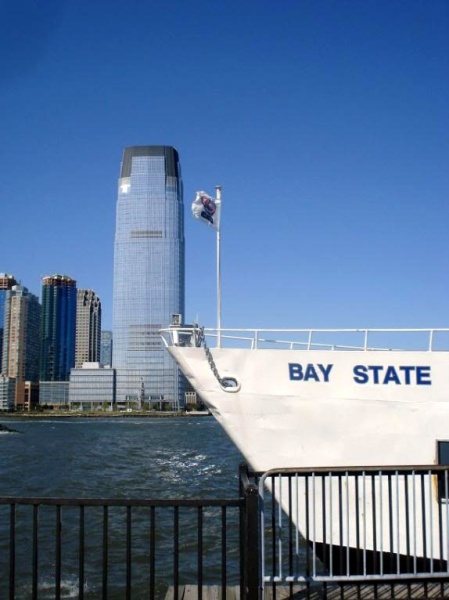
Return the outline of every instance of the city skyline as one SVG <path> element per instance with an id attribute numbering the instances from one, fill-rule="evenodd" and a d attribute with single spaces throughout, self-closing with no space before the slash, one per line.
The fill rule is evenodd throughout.
<path id="1" fill-rule="evenodd" d="M 449 4 L 444 0 L 314 1 L 258 2 L 257 7 L 231 1 L 213 7 L 203 0 L 192 5 L 175 0 L 168 5 L 135 4 L 125 15 L 117 0 L 110 0 L 107 20 L 101 7 L 83 0 L 76 3 L 50 0 L 44 3 L 13 3 L 5 13 L 0 98 L 2 113 L 2 220 L 5 224 L 0 241 L 0 269 L 13 275 L 37 296 L 43 275 L 64 272 L 76 278 L 81 288 L 95 289 L 103 304 L 103 327 L 112 329 L 114 215 L 118 169 L 123 147 L 148 143 L 175 146 L 182 157 L 185 209 L 186 267 L 185 319 L 210 327 L 216 324 L 215 237 L 190 217 L 190 204 L 199 189 L 213 196 L 215 185 L 222 185 L 221 255 L 222 259 L 222 327 L 446 327 L 449 268 L 446 225 L 449 220 L 449 145 L 446 138 L 449 125 Z"/>

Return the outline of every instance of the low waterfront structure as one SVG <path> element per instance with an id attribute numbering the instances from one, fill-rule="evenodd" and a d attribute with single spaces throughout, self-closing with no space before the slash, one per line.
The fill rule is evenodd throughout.
<path id="1" fill-rule="evenodd" d="M 39 405 L 45 407 L 51 407 L 61 409 L 68 407 L 69 395 L 69 381 L 40 381 L 39 386 Z"/>
<path id="2" fill-rule="evenodd" d="M 115 369 L 104 367 L 99 362 L 84 362 L 81 368 L 75 368 L 71 370 L 69 390 L 69 408 L 73 410 L 112 410 L 115 403 L 115 394 L 116 382 Z"/>
<path id="3" fill-rule="evenodd" d="M 0 411 L 8 412 L 14 410 L 16 383 L 15 379 L 4 375 L 0 375 Z"/>

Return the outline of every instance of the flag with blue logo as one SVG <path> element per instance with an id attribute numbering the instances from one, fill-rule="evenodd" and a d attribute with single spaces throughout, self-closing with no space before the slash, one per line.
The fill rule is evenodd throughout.
<path id="1" fill-rule="evenodd" d="M 203 191 L 197 191 L 195 199 L 192 204 L 192 213 L 195 218 L 216 229 L 219 229 L 220 222 L 221 202 L 219 199 L 213 198 Z"/>

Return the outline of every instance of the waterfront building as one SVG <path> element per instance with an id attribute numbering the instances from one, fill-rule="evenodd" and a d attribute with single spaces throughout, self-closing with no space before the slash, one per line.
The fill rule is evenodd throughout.
<path id="1" fill-rule="evenodd" d="M 76 281 L 67 276 L 58 274 L 43 278 L 42 287 L 41 349 L 40 374 L 40 403 L 62 405 L 68 402 L 68 383 L 70 376 L 70 369 L 74 367 L 75 359 L 76 311 L 77 296 Z M 54 384 L 67 381 L 67 386 Z"/>
<path id="2" fill-rule="evenodd" d="M 171 146 L 135 146 L 124 149 L 118 186 L 114 258 L 113 316 L 113 366 L 116 370 L 116 391 L 119 407 L 124 407 L 130 402 L 171 405 L 177 407 L 183 403 L 184 380 L 177 367 L 165 349 L 159 335 L 159 330 L 170 324 L 174 313 L 184 314 L 185 279 L 183 193 L 179 159 L 177 151 Z"/>
<path id="3" fill-rule="evenodd" d="M 112 366 L 112 360 L 113 340 L 112 331 L 104 330 L 101 333 L 100 361 L 101 364 L 105 366 Z"/>
<path id="4" fill-rule="evenodd" d="M 39 381 L 39 405 L 46 408 L 51 407 L 61 409 L 67 409 L 69 402 L 69 381 Z"/>
<path id="5" fill-rule="evenodd" d="M 100 362 L 101 324 L 101 302 L 99 297 L 91 290 L 77 289 L 76 319 L 75 363 L 75 368 L 80 368 L 84 362 Z"/>
<path id="6" fill-rule="evenodd" d="M 14 410 L 15 394 L 15 379 L 8 377 L 4 375 L 0 375 L 0 411 L 8 412 Z"/>
<path id="7" fill-rule="evenodd" d="M 2 364 L 2 354 L 3 338 L 4 316 L 4 310 L 6 298 L 6 292 L 18 283 L 15 278 L 11 275 L 6 273 L 0 273 L 0 369 Z"/>
<path id="8" fill-rule="evenodd" d="M 31 398 L 26 389 L 36 389 L 31 384 L 39 381 L 39 369 L 40 347 L 39 338 L 40 328 L 41 308 L 38 298 L 24 287 L 15 284 L 11 289 L 6 291 L 4 309 L 4 316 L 3 347 L 1 369 L 2 374 L 16 380 L 15 399 L 15 409 L 24 410 L 26 405 L 31 408 Z M 34 392 L 33 399 L 37 398 Z"/>
<path id="9" fill-rule="evenodd" d="M 72 410 L 95 410 L 112 411 L 114 407 L 115 389 L 115 369 L 104 367 L 99 362 L 86 362 L 79 368 L 75 368 L 71 370 L 69 390 L 69 408 Z"/>
<path id="10" fill-rule="evenodd" d="M 24 382 L 23 399 L 23 410 L 28 411 L 36 407 L 39 403 L 39 382 L 26 381 Z"/>

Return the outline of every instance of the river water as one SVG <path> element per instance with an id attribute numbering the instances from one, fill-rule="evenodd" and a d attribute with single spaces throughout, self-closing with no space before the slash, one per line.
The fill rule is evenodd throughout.
<path id="1" fill-rule="evenodd" d="M 243 458 L 214 419 L 209 417 L 133 418 L 65 418 L 4 419 L 3 423 L 18 433 L 0 433 L 0 496 L 32 497 L 125 498 L 175 499 L 180 498 L 236 498 L 238 494 L 238 466 Z M 9 525 L 7 507 L 2 507 L 0 525 L 3 542 L 0 546 L 1 585 L 0 596 L 5 598 L 8 562 L 6 539 Z M 62 597 L 78 598 L 76 562 L 74 557 L 71 571 L 64 576 Z M 40 581 L 39 598 L 54 598 L 53 583 Z M 101 597 L 98 584 L 87 583 L 84 592 L 85 599 Z M 17 597 L 22 600 L 31 596 L 30 584 L 23 584 Z M 16 562 L 31 563 L 31 557 L 19 555 Z M 116 592 L 111 591 L 109 598 L 122 598 L 122 592 L 117 588 Z M 142 587 L 142 592 L 136 591 L 132 598 L 149 597 Z M 163 597 L 163 585 L 157 595 Z M 24 536 L 32 534 L 30 529 Z"/>

